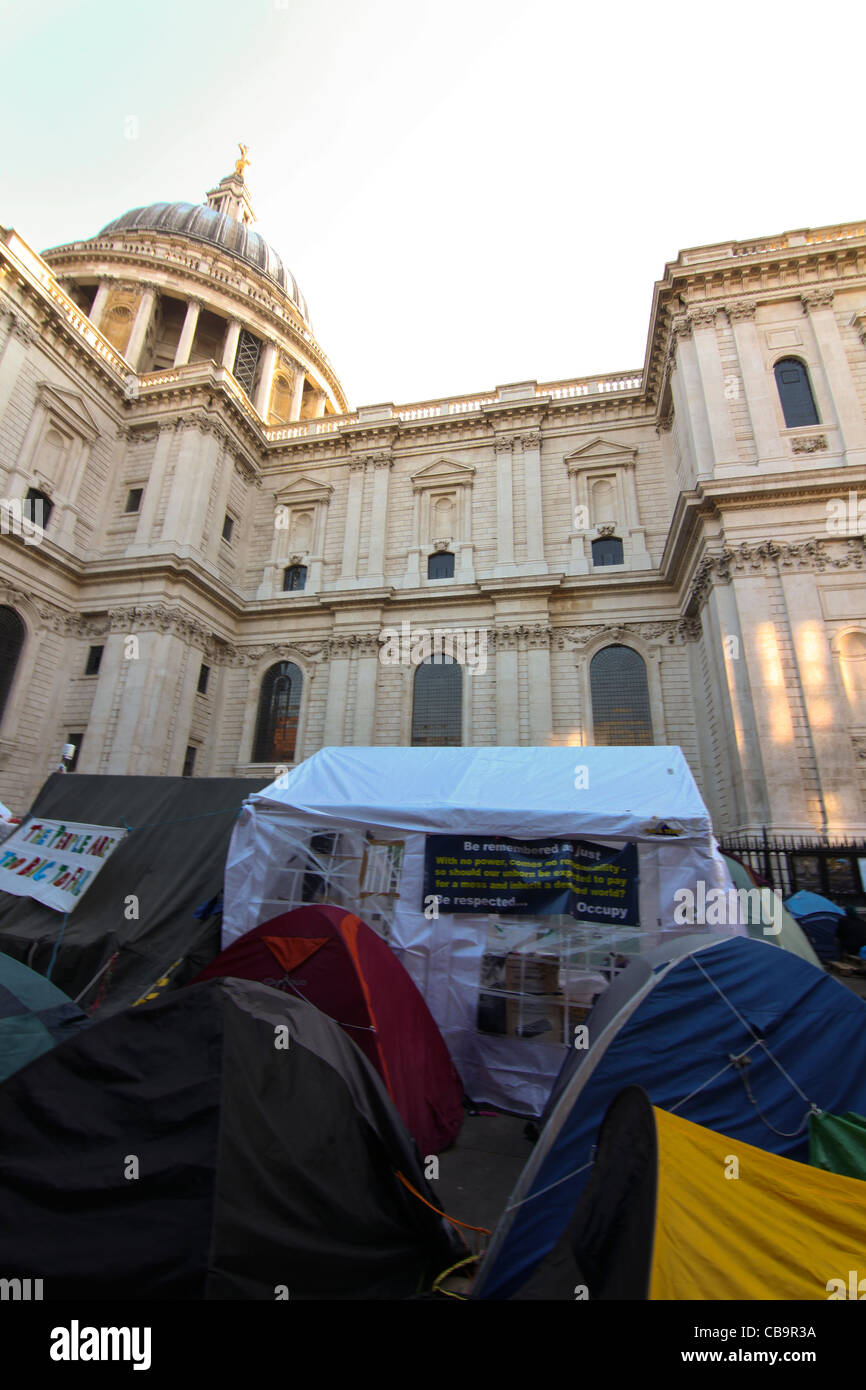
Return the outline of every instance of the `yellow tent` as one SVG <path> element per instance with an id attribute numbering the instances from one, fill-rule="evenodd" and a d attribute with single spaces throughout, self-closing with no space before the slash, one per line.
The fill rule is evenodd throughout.
<path id="1" fill-rule="evenodd" d="M 560 1298 L 684 1300 L 817 1300 L 866 1298 L 866 1182 L 802 1164 L 720 1134 L 652 1106 L 645 1091 L 635 1086 L 624 1089 L 610 1105 L 601 1128 L 592 1175 L 560 1240 L 518 1295 L 519 1300 Z"/>

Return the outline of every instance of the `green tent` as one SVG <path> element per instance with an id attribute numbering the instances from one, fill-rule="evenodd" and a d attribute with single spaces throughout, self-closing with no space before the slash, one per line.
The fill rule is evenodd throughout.
<path id="1" fill-rule="evenodd" d="M 778 934 L 764 934 L 764 927 L 775 925 L 769 916 L 749 898 L 747 902 L 748 912 L 747 928 L 750 936 L 780 946 L 823 970 L 823 966 L 811 946 L 802 928 L 780 900 L 775 904 L 781 929 Z M 729 855 L 723 855 L 726 865 L 736 888 L 751 891 L 761 886 L 748 868 Z"/>
<path id="2" fill-rule="evenodd" d="M 47 979 L 8 955 L 0 953 L 0 1080 L 4 1079 L 75 1033 L 90 1022 L 87 1016 L 59 989 Z"/>
<path id="3" fill-rule="evenodd" d="M 849 1177 L 866 1180 L 866 1119 L 850 1110 L 839 1117 L 825 1112 L 810 1114 L 809 1127 L 809 1161 L 812 1166 Z"/>

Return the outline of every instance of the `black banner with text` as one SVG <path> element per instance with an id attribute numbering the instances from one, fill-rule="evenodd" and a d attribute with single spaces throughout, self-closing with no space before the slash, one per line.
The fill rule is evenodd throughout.
<path id="1" fill-rule="evenodd" d="M 518 841 L 502 837 L 437 835 L 426 837 L 424 903 L 435 897 L 441 914 L 472 914 L 485 913 L 553 915 L 567 914 L 583 920 L 611 925 L 638 926 L 638 857 L 635 843 L 616 849 L 586 840 L 536 840 Z"/>

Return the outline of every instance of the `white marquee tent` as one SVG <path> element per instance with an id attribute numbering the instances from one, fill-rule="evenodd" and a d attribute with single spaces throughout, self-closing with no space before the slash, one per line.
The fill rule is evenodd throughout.
<path id="1" fill-rule="evenodd" d="M 674 926 L 674 893 L 681 888 L 729 889 L 732 883 L 712 835 L 710 817 L 679 747 L 562 747 L 525 748 L 328 747 L 245 801 L 227 856 L 223 945 L 291 907 L 314 901 L 331 901 L 358 914 L 386 938 L 426 998 L 471 1098 L 524 1114 L 538 1114 L 587 1007 L 629 957 L 653 949 L 669 931 L 693 933 L 695 925 Z M 504 841 L 514 842 L 525 863 L 559 850 L 590 860 L 628 855 L 629 870 L 611 869 L 619 885 L 632 880 L 629 912 L 598 905 L 624 888 L 597 887 L 593 906 L 573 894 L 567 912 L 526 905 L 517 894 L 503 895 L 502 853 Z M 469 877 L 456 880 L 464 896 L 451 898 L 431 894 L 429 854 L 456 848 L 440 836 L 460 836 L 467 855 L 438 861 Z M 437 910 L 450 900 L 461 910 Z M 579 881 L 593 882 L 590 868 Z"/>

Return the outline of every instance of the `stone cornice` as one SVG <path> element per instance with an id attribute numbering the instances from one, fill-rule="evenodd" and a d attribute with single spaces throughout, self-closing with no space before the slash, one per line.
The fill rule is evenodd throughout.
<path id="1" fill-rule="evenodd" d="M 756 544 L 745 541 L 735 548 L 726 547 L 703 558 L 691 583 L 686 608 L 687 612 L 698 611 L 714 585 L 729 583 L 738 576 L 759 576 L 793 570 L 807 570 L 822 573 L 829 570 L 862 569 L 866 566 L 866 539 L 862 535 L 835 539 L 813 538 L 799 542 L 789 542 L 779 545 L 770 539 Z"/>

